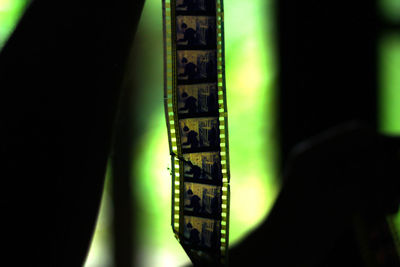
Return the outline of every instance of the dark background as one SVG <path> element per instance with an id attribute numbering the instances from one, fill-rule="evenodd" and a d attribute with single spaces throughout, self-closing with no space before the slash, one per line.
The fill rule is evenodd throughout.
<path id="1" fill-rule="evenodd" d="M 377 48 L 379 26 L 378 19 L 377 2 L 373 0 L 339 1 L 327 3 L 312 0 L 310 1 L 278 1 L 278 26 L 280 71 L 279 106 L 281 149 L 283 164 L 291 149 L 298 143 L 331 127 L 352 120 L 361 120 L 376 128 L 377 122 Z"/>

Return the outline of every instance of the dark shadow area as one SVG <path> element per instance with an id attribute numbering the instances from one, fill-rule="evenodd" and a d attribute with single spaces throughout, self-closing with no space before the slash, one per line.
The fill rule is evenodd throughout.
<path id="1" fill-rule="evenodd" d="M 296 144 L 329 128 L 350 120 L 363 120 L 375 128 L 377 117 L 376 99 L 377 95 L 377 53 L 378 20 L 375 0 L 337 1 L 333 3 L 324 3 L 315 0 L 304 2 L 285 1 L 277 1 L 278 14 L 278 38 L 280 85 L 278 92 L 279 99 L 280 137 L 282 167 L 284 167 L 289 153 Z"/>
<path id="2" fill-rule="evenodd" d="M 396 212 L 399 204 L 400 194 L 399 188 L 400 138 L 383 137 L 376 132 L 377 122 L 377 45 L 379 33 L 384 28 L 377 15 L 377 1 L 339 1 L 333 2 L 299 1 L 277 1 L 278 15 L 279 65 L 279 118 L 282 189 L 267 219 L 239 244 L 230 250 L 230 266 L 400 266 L 399 256 L 396 252 L 386 219 L 387 215 Z"/>
<path id="3" fill-rule="evenodd" d="M 106 164 L 109 155 L 115 116 L 126 62 L 144 1 L 122 2 L 99 1 L 93 2 L 81 2 L 33 1 L 0 55 L 1 158 L 2 193 L 0 198 L 2 225 L 0 234 L 5 248 L 1 254 L 1 262 L 6 266 L 83 266 L 94 229 L 102 193 Z"/>
<path id="4" fill-rule="evenodd" d="M 377 135 L 373 130 L 359 123 L 350 123 L 334 128 L 304 142 L 293 151 L 284 175 L 285 179 L 282 189 L 267 219 L 242 242 L 230 251 L 230 266 L 256 265 L 261 266 L 400 266 L 400 261 L 393 245 L 393 238 L 389 233 L 384 216 L 396 212 L 399 204 L 400 184 L 398 179 L 400 139 L 387 138 Z"/>

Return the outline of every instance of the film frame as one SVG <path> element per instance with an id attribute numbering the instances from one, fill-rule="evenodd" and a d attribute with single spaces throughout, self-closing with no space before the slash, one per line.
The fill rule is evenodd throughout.
<path id="1" fill-rule="evenodd" d="M 205 117 L 219 117 L 218 108 L 218 98 L 217 83 L 202 83 L 204 84 L 184 85 L 178 85 L 178 113 L 180 119 L 186 118 Z"/>
<path id="2" fill-rule="evenodd" d="M 222 186 L 222 172 L 221 161 L 220 156 L 218 152 L 212 151 L 214 152 L 205 152 L 195 153 L 183 154 L 184 160 L 184 164 L 183 173 L 184 181 L 189 182 L 206 184 L 213 185 Z"/>
<path id="3" fill-rule="evenodd" d="M 176 63 L 178 74 L 177 72 L 178 82 L 179 85 L 191 84 L 208 83 L 212 83 L 217 81 L 217 68 L 216 63 L 217 51 L 214 49 L 208 50 L 177 50 L 177 63 Z"/>
<path id="4" fill-rule="evenodd" d="M 229 182 L 230 178 L 229 163 L 228 128 L 228 115 L 226 103 L 224 49 L 224 40 L 223 31 L 224 25 L 222 0 L 214 0 L 200 1 L 204 6 L 195 10 L 176 8 L 184 3 L 179 0 L 163 0 L 164 54 L 164 95 L 165 111 L 168 133 L 171 158 L 172 196 L 171 224 L 175 235 L 192 259 L 199 256 L 206 258 L 210 256 L 205 249 L 200 247 L 196 249 L 185 244 L 184 236 L 185 232 L 185 217 L 201 218 L 185 212 L 185 183 L 193 183 L 198 182 L 206 186 L 219 186 L 221 194 L 219 203 L 220 209 L 219 217 L 211 218 L 219 224 L 218 247 L 218 253 L 211 256 L 218 259 L 219 265 L 225 265 L 227 261 L 227 255 L 229 236 L 229 205 L 230 193 Z M 218 145 L 212 148 L 195 150 L 182 147 L 182 137 L 180 126 L 182 120 L 195 118 L 202 119 L 206 117 L 214 117 L 217 122 Z M 216 87 L 216 94 L 214 94 L 217 104 L 217 109 L 213 108 L 213 112 L 197 112 L 197 114 L 185 114 L 179 111 L 179 86 L 193 86 L 202 83 L 214 83 Z M 189 45 L 178 44 L 178 32 L 177 17 L 192 16 L 206 17 L 212 21 L 215 16 L 215 44 L 206 43 L 202 46 L 201 44 Z M 206 50 L 215 53 L 214 65 L 215 71 L 211 77 L 205 77 L 191 81 L 185 81 L 179 78 L 179 55 L 184 50 L 188 53 L 195 53 L 199 50 Z M 185 169 L 188 163 L 187 158 L 196 153 L 217 153 L 220 161 L 219 168 L 218 182 L 198 181 L 185 177 Z M 210 10 L 204 9 L 207 4 Z M 197 252 L 197 256 L 190 255 Z"/>
<path id="5" fill-rule="evenodd" d="M 203 218 L 184 215 L 184 227 L 183 242 L 189 247 L 196 249 L 203 249 L 212 253 L 216 253 L 220 244 L 220 227 L 221 225 L 220 220 L 216 219 Z"/>
<path id="6" fill-rule="evenodd" d="M 201 183 L 188 182 L 184 181 L 184 214 L 189 216 L 203 218 L 218 220 L 221 220 L 221 214 L 222 190 L 221 186 Z"/>
<path id="7" fill-rule="evenodd" d="M 216 49 L 216 25 L 215 16 L 202 16 L 180 15 L 176 16 L 177 42 L 177 49 L 182 50 L 212 50 Z"/>
<path id="8" fill-rule="evenodd" d="M 179 120 L 179 127 L 182 153 L 190 153 L 201 152 L 218 151 L 220 150 L 219 131 L 219 124 L 218 117 L 207 117 L 199 118 L 187 118 Z"/>

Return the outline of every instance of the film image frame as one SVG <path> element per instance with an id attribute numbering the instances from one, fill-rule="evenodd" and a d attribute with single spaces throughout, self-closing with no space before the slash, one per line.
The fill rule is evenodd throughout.
<path id="1" fill-rule="evenodd" d="M 184 185 L 184 192 L 183 196 L 184 200 L 184 214 L 186 215 L 205 218 L 220 219 L 221 217 L 222 190 L 221 186 L 214 185 L 210 185 L 197 183 L 185 182 Z"/>
<path id="2" fill-rule="evenodd" d="M 219 121 L 217 117 L 208 117 L 204 118 L 197 118 L 183 119 L 179 120 L 180 134 L 181 145 L 183 153 L 190 153 L 210 151 L 218 151 L 220 142 L 219 131 Z"/>
<path id="3" fill-rule="evenodd" d="M 188 49 L 196 50 L 197 49 L 216 49 L 216 20 L 215 16 L 181 16 L 176 17 L 177 41 L 177 48 L 181 50 Z"/>
<path id="4" fill-rule="evenodd" d="M 222 185 L 221 159 L 219 152 L 203 152 L 199 153 L 195 153 L 185 154 L 183 156 L 185 160 L 183 170 L 183 176 L 185 181 L 189 182 L 209 184 L 216 185 Z"/>
<path id="5" fill-rule="evenodd" d="M 218 110 L 219 106 L 218 101 L 218 89 L 216 83 L 201 83 L 203 84 L 185 85 L 180 85 L 177 92 L 178 96 L 178 103 L 177 101 L 179 117 L 183 118 L 203 116 L 218 116 Z"/>
<path id="6" fill-rule="evenodd" d="M 195 249 L 204 249 L 212 251 L 218 251 L 220 245 L 220 241 L 221 233 L 220 235 L 221 225 L 221 221 L 219 220 L 198 217 L 190 216 L 184 216 L 183 238 L 183 242 L 185 245 Z"/>
<path id="7" fill-rule="evenodd" d="M 216 50 L 177 50 L 177 72 L 178 84 L 193 84 L 198 83 L 217 82 L 217 55 Z"/>

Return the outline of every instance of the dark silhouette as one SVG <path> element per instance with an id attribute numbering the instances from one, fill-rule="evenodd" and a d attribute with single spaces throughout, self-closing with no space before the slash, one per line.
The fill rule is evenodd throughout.
<path id="1" fill-rule="evenodd" d="M 186 146 L 190 146 L 190 148 L 194 148 L 198 147 L 199 143 L 198 138 L 197 140 L 198 133 L 192 130 L 190 130 L 186 125 L 183 129 L 183 130 L 187 137 L 187 142 L 185 142 L 181 145 Z"/>
<path id="2" fill-rule="evenodd" d="M 207 206 L 208 206 L 206 201 L 207 197 L 207 192 L 209 191 L 205 188 L 204 187 L 202 194 L 202 203 L 200 213 L 205 214 L 209 213 L 207 211 Z"/>
<path id="3" fill-rule="evenodd" d="M 202 169 L 199 166 L 195 165 L 193 165 L 189 160 L 189 163 L 185 163 L 190 167 L 190 170 L 184 173 L 187 175 L 192 175 L 192 177 L 190 177 L 194 179 L 198 179 L 200 178 L 202 173 Z"/>
<path id="4" fill-rule="evenodd" d="M 213 126 L 211 130 L 209 130 L 208 137 L 209 143 L 211 148 L 212 147 L 217 147 L 219 144 L 219 139 L 217 133 L 217 131 L 214 126 Z"/>
<path id="5" fill-rule="evenodd" d="M 214 114 L 218 112 L 218 104 L 217 99 L 212 91 L 208 97 L 207 96 L 208 112 L 209 112 Z"/>
<path id="6" fill-rule="evenodd" d="M 187 196 L 190 200 L 190 204 L 189 205 L 185 205 L 185 208 L 189 209 L 191 211 L 196 214 L 199 214 L 201 210 L 201 206 L 200 202 L 201 200 L 199 196 L 193 194 L 193 192 L 190 188 L 187 192 Z"/>
<path id="7" fill-rule="evenodd" d="M 181 101 L 186 103 L 185 104 L 184 107 L 183 107 L 178 110 L 183 111 L 188 111 L 188 114 L 193 114 L 197 113 L 197 100 L 196 98 L 192 96 L 187 96 L 189 95 L 185 92 L 184 91 L 181 95 Z"/>
<path id="8" fill-rule="evenodd" d="M 216 72 L 216 67 L 212 59 L 210 57 L 208 61 L 206 64 L 206 68 L 207 78 L 215 78 Z"/>
<path id="9" fill-rule="evenodd" d="M 56 266 L 60 267 L 83 266 L 88 252 L 96 224 L 102 194 L 106 168 L 109 157 L 122 83 L 123 77 L 132 49 L 132 44 L 143 6 L 144 0 L 134 0 L 125 2 L 81 1 L 78 9 L 75 3 L 68 1 L 30 1 L 18 24 L 0 52 L 0 86 L 1 90 L 0 119 L 0 137 L 2 192 L 0 197 L 1 223 L 0 236 L 4 245 L 1 254 L 1 266 Z M 133 234 L 127 234 L 123 244 L 114 246 L 119 251 L 112 253 L 120 258 L 112 265 L 119 266 L 132 266 L 132 258 L 125 262 L 125 249 L 131 248 L 129 256 L 135 253 L 128 239 L 136 239 Z M 134 232 L 135 226 L 130 224 L 126 233 Z M 32 178 L 35 173 L 39 178 Z"/>
<path id="10" fill-rule="evenodd" d="M 214 192 L 214 196 L 211 200 L 210 208 L 211 210 L 211 215 L 216 216 L 218 216 L 219 215 L 221 211 L 220 204 L 221 203 L 220 198 L 217 190 Z"/>
<path id="11" fill-rule="evenodd" d="M 189 235 L 189 243 L 196 246 L 197 245 L 200 243 L 200 234 L 198 230 L 194 228 L 193 227 L 191 223 L 188 223 L 187 226 L 187 228 L 190 234 Z"/>
<path id="12" fill-rule="evenodd" d="M 213 227 L 213 231 L 210 240 L 212 250 L 219 249 L 220 241 L 219 237 L 220 237 L 218 224 L 216 223 L 214 223 Z"/>
<path id="13" fill-rule="evenodd" d="M 206 32 L 206 44 L 211 45 L 211 44 L 215 44 L 216 42 L 216 37 L 215 26 L 211 25 L 209 25 Z"/>
<path id="14" fill-rule="evenodd" d="M 181 61 L 184 65 L 184 72 L 179 74 L 178 76 L 181 77 L 186 77 L 189 79 L 187 80 L 192 80 L 196 78 L 198 72 L 198 68 L 197 67 L 194 63 L 190 62 L 188 62 L 187 58 L 183 57 Z"/>
<path id="15" fill-rule="evenodd" d="M 196 31 L 192 28 L 188 28 L 187 24 L 183 23 L 180 25 L 184 32 L 184 36 L 183 38 L 178 40 L 178 42 L 187 42 L 187 45 L 195 45 L 196 43 Z"/>
<path id="16" fill-rule="evenodd" d="M 222 179 L 221 174 L 222 174 L 221 172 L 220 163 L 218 162 L 214 162 L 211 168 L 211 176 L 213 181 L 217 182 L 221 182 L 221 177 Z"/>

